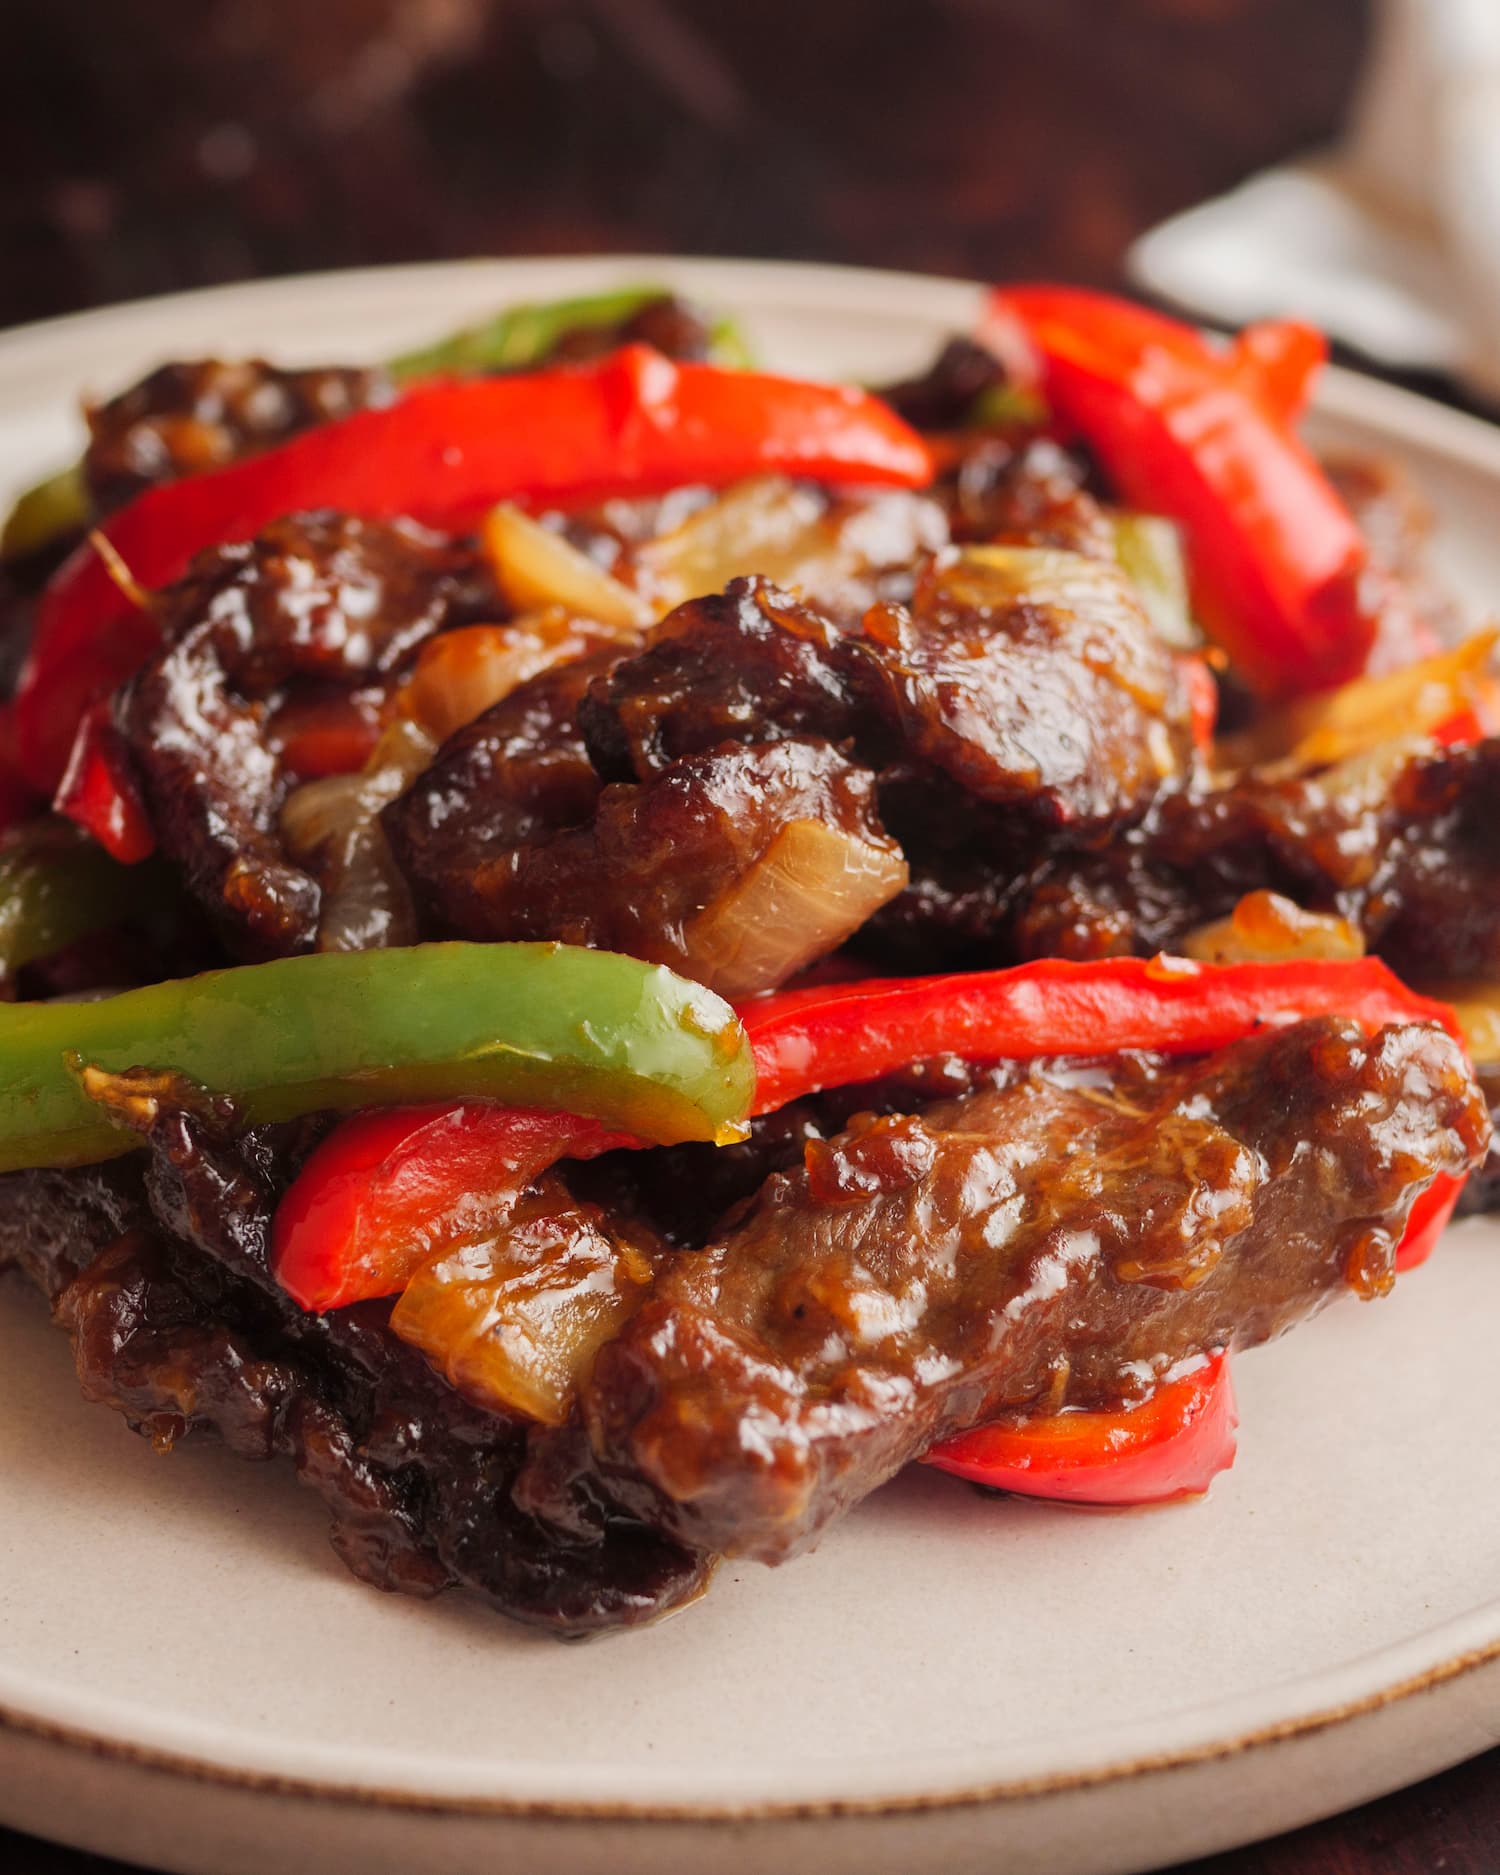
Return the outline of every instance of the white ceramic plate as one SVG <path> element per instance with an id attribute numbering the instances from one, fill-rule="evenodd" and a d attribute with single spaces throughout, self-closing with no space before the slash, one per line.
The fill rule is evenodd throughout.
<path id="1" fill-rule="evenodd" d="M 1082 1875 L 1141 1869 L 1295 1825 L 1425 1775 L 1500 1738 L 1500 1442 L 1493 1433 L 1500 1228 L 1469 1223 L 1379 1307 L 1348 1303 L 1240 1364 L 1241 1462 L 1202 1505 L 1101 1515 L 983 1500 L 949 1479 L 917 1473 L 880 1492 L 808 1558 L 779 1572 L 729 1567 L 701 1605 L 652 1630 L 569 1648 L 516 1629 L 460 1595 L 422 1606 L 360 1587 L 328 1551 L 323 1511 L 282 1472 L 243 1465 L 210 1444 L 161 1461 L 111 1415 L 79 1402 L 65 1345 L 27 1290 L 0 1285 L 0 1820 L 178 1870 L 258 1875 L 278 1856 L 297 1871 L 544 1868 L 558 1875 L 804 1870 Z M 258 349 L 307 361 L 382 355 L 506 301 L 658 277 L 740 314 L 769 363 L 862 378 L 912 367 L 973 315 L 976 288 L 834 269 L 627 260 L 452 265 L 261 284 L 89 314 L 0 337 L 0 485 L 22 482 L 76 446 L 75 398 L 174 354 Z M 1444 561 L 1470 601 L 1500 591 L 1500 434 L 1382 386 L 1333 373 L 1321 402 L 1322 438 L 1390 449 L 1410 460 L 1442 513 Z"/>

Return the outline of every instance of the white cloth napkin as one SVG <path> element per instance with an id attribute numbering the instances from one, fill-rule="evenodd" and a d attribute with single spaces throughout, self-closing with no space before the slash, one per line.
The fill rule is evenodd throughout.
<path id="1" fill-rule="evenodd" d="M 1371 56 L 1342 145 L 1331 152 L 1258 175 L 1230 194 L 1176 216 L 1137 241 L 1129 257 L 1130 274 L 1141 287 L 1212 319 L 1229 324 L 1276 314 L 1306 317 L 1383 365 L 1449 372 L 1491 398 L 1500 399 L 1500 0 L 1383 0 Z"/>

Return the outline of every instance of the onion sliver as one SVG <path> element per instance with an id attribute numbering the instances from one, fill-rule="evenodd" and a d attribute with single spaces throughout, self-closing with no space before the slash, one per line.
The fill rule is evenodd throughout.
<path id="1" fill-rule="evenodd" d="M 732 1000 L 774 987 L 839 946 L 907 885 L 908 867 L 898 848 L 865 841 L 809 818 L 788 822 L 753 866 L 686 926 L 683 943 L 696 978 Z"/>
<path id="2" fill-rule="evenodd" d="M 1284 896 L 1264 889 L 1243 895 L 1229 916 L 1199 927 L 1185 937 L 1177 948 L 1187 957 L 1217 964 L 1243 962 L 1282 962 L 1296 960 L 1347 960 L 1365 955 L 1363 935 L 1346 919 L 1337 915 L 1306 911 Z"/>
<path id="3" fill-rule="evenodd" d="M 652 614 L 645 601 L 565 539 L 511 504 L 503 503 L 490 510 L 483 525 L 483 543 L 499 586 L 511 604 L 521 613 L 556 604 L 568 612 L 607 626 L 637 629 L 651 622 Z"/>
<path id="4" fill-rule="evenodd" d="M 488 1408 L 514 1412 L 548 1425 L 563 1424 L 579 1383 L 587 1376 L 599 1347 L 617 1333 L 644 1297 L 654 1270 L 650 1257 L 613 1231 L 606 1232 L 590 1208 L 550 1202 L 550 1188 L 543 1186 L 519 1207 L 494 1238 L 445 1251 L 418 1270 L 394 1307 L 390 1325 L 398 1336 L 420 1349 L 458 1391 Z"/>

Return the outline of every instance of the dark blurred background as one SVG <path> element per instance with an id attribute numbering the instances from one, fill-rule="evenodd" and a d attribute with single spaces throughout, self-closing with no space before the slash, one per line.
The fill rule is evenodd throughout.
<path id="1" fill-rule="evenodd" d="M 1342 117 L 1367 28 L 1368 0 L 0 0 L 0 324 L 212 281 L 352 264 L 461 255 L 640 249 L 850 261 L 981 276 L 1037 272 L 1109 283 L 1135 233 L 1275 159 L 1328 139 Z"/>

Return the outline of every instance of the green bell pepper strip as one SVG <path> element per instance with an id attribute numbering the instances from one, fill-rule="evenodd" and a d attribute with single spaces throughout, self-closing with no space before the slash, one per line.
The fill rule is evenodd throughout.
<path id="1" fill-rule="evenodd" d="M 626 956 L 559 945 L 453 943 L 372 952 L 307 955 L 165 982 L 89 1003 L 0 1006 L 0 1170 L 95 1162 L 131 1150 L 139 1138 L 117 1129 L 85 1089 L 92 1069 L 110 1075 L 140 1068 L 184 1077 L 210 1094 L 229 1098 L 247 1125 L 310 1113 L 473 1096 L 591 1116 L 655 1142 L 740 1139 L 753 1091 L 755 1068 L 730 1005 L 700 986 Z"/>
<path id="2" fill-rule="evenodd" d="M 0 563 L 8 564 L 25 559 L 86 528 L 91 517 L 91 502 L 80 461 L 55 473 L 20 494 L 0 531 Z"/>
<path id="3" fill-rule="evenodd" d="M 0 846 L 0 983 L 9 980 L 25 965 L 49 956 L 84 937 L 122 923 L 140 905 L 141 879 L 109 857 L 99 845 L 62 821 L 42 820 L 15 829 Z"/>
<path id="4" fill-rule="evenodd" d="M 594 295 L 514 306 L 481 323 L 390 360 L 384 369 L 402 387 L 424 378 L 532 368 L 544 362 L 564 332 L 580 326 L 609 326 L 621 323 L 650 301 L 664 296 L 670 290 L 660 285 L 636 285 Z M 92 517 L 92 506 L 81 463 L 74 463 L 33 486 L 19 497 L 0 531 L 0 563 L 10 563 L 37 553 L 87 528 Z M 737 324 L 722 316 L 710 326 L 710 361 L 726 368 L 749 369 L 755 360 Z"/>
<path id="5" fill-rule="evenodd" d="M 385 368 L 399 385 L 435 376 L 529 369 L 545 362 L 564 333 L 582 327 L 611 327 L 622 323 L 652 301 L 667 296 L 670 288 L 650 284 L 629 286 L 592 295 L 512 306 L 483 322 L 390 361 Z M 710 327 L 710 361 L 729 368 L 749 368 L 754 360 L 735 322 L 721 318 Z"/>

